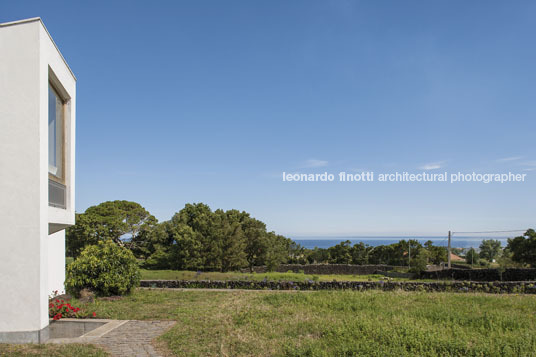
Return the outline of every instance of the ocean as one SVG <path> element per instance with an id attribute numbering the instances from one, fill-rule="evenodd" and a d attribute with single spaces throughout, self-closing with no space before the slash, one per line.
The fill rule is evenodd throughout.
<path id="1" fill-rule="evenodd" d="M 387 245 L 395 243 L 401 240 L 405 240 L 414 239 L 418 241 L 422 244 L 430 239 L 435 246 L 448 246 L 448 239 L 446 236 L 442 237 L 402 236 L 390 236 L 388 237 L 289 237 L 305 248 L 312 249 L 316 247 L 321 248 L 328 248 L 347 240 L 351 241 L 352 245 L 362 242 L 370 246 Z M 504 248 L 507 243 L 507 237 L 492 237 L 488 236 L 484 237 L 475 237 L 453 236 L 451 239 L 451 246 L 454 248 L 478 248 L 483 239 L 490 239 L 499 240 Z"/>

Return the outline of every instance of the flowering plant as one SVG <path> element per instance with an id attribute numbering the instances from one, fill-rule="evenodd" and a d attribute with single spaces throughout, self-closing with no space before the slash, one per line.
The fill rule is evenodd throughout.
<path id="1" fill-rule="evenodd" d="M 49 303 L 49 317 L 53 317 L 53 320 L 58 320 L 63 317 L 64 318 L 75 318 L 80 317 L 79 314 L 82 308 L 72 306 L 71 304 L 66 302 L 63 300 L 55 300 Z"/>
<path id="2" fill-rule="evenodd" d="M 72 305 L 67 301 L 63 299 L 53 299 L 49 303 L 49 317 L 56 321 L 62 318 L 83 318 L 96 317 L 96 313 L 87 311 L 81 308 Z M 57 294 L 53 295 L 57 297 Z"/>

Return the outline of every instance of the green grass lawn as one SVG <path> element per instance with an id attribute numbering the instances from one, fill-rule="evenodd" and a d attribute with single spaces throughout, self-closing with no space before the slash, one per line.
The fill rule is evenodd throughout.
<path id="1" fill-rule="evenodd" d="M 508 295 L 369 291 L 365 292 L 344 291 L 294 292 L 255 291 L 232 291 L 228 292 L 198 291 L 136 290 L 133 294 L 118 301 L 97 301 L 90 306 L 101 318 L 153 320 L 162 319 L 177 320 L 177 324 L 160 338 L 176 356 L 438 356 L 533 356 L 536 350 L 536 298 L 528 295 Z"/>
<path id="2" fill-rule="evenodd" d="M 87 357 L 93 357 L 110 356 L 106 352 L 92 345 L 72 344 L 66 345 L 46 344 L 42 345 L 32 344 L 15 345 L 9 344 L 0 344 L 0 356 L 39 356 L 62 357 L 66 356 Z"/>
<path id="3" fill-rule="evenodd" d="M 311 280 L 326 281 L 376 281 L 385 279 L 384 275 L 375 274 L 369 275 L 317 275 L 286 272 L 288 273 L 277 273 L 275 272 L 263 273 L 217 272 L 202 272 L 167 270 L 149 270 L 141 269 L 141 276 L 142 280 L 222 280 L 226 281 L 235 280 L 241 280 L 260 281 L 264 279 L 271 281 L 293 281 L 295 282 Z M 407 281 L 410 279 L 398 278 L 388 278 L 393 281 Z"/>

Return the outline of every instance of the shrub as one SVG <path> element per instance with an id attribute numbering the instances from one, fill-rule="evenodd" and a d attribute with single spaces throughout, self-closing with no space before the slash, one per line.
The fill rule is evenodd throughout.
<path id="1" fill-rule="evenodd" d="M 111 241 L 101 242 L 96 245 L 87 246 L 76 260 L 67 267 L 66 272 L 66 280 L 65 284 L 67 292 L 78 296 L 81 290 L 86 288 L 92 290 L 96 295 L 101 296 L 123 295 L 128 293 L 134 288 L 139 286 L 140 278 L 140 272 L 136 259 L 131 251 L 118 245 Z"/>

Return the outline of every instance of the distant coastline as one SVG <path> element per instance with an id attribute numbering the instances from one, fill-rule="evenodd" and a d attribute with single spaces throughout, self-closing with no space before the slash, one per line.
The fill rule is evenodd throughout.
<path id="1" fill-rule="evenodd" d="M 448 241 L 446 236 L 391 236 L 369 237 L 364 236 L 360 237 L 352 236 L 353 237 L 315 236 L 302 236 L 296 237 L 290 236 L 291 239 L 305 248 L 312 249 L 316 247 L 321 248 L 329 248 L 347 240 L 351 241 L 352 245 L 362 242 L 370 246 L 389 245 L 397 242 L 401 240 L 406 240 L 413 239 L 418 241 L 422 244 L 430 239 L 435 246 L 448 246 Z M 478 248 L 483 239 L 489 239 L 500 240 L 502 247 L 506 246 L 508 237 L 487 236 L 483 237 L 453 236 L 451 244 L 453 248 Z"/>

